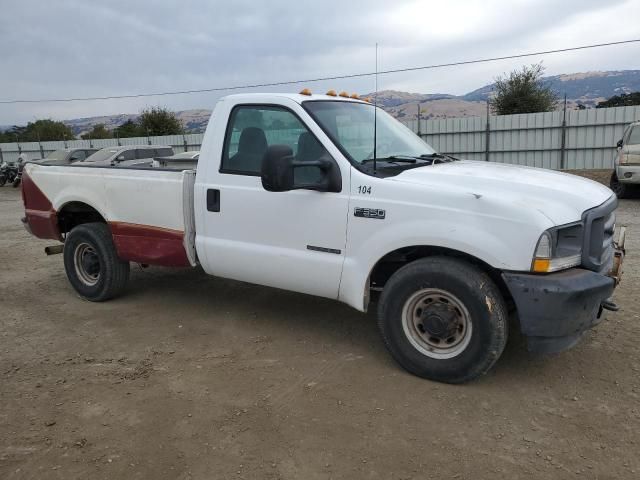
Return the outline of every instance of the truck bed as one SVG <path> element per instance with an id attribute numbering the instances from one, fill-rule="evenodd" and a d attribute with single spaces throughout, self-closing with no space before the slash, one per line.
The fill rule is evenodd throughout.
<path id="1" fill-rule="evenodd" d="M 65 220 L 71 212 L 87 212 L 109 225 L 119 257 L 125 260 L 142 263 L 171 266 L 187 266 L 196 264 L 195 243 L 195 226 L 193 206 L 193 191 L 195 180 L 195 171 L 189 170 L 181 171 L 145 168 L 81 166 L 50 166 L 31 163 L 25 166 L 23 177 L 23 197 L 26 211 L 25 224 L 38 238 L 52 238 L 64 240 Z"/>

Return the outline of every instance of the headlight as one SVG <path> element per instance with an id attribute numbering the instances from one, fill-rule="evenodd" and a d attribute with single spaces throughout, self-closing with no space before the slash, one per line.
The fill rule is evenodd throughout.
<path id="1" fill-rule="evenodd" d="M 532 263 L 531 270 L 538 273 L 546 273 L 553 272 L 577 266 L 581 264 L 582 258 L 582 251 L 583 227 L 581 223 L 577 223 L 560 227 L 555 227 L 544 232 L 541 236 L 537 244 Z"/>

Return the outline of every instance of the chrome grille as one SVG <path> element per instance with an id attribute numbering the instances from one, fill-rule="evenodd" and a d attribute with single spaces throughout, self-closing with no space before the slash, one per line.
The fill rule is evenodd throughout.
<path id="1" fill-rule="evenodd" d="M 613 242 L 615 226 L 615 210 L 617 206 L 617 198 L 613 196 L 601 205 L 592 209 L 586 211 L 583 215 L 583 220 L 585 228 L 584 235 L 582 266 L 588 269 L 605 273 L 612 268 L 614 249 Z"/>

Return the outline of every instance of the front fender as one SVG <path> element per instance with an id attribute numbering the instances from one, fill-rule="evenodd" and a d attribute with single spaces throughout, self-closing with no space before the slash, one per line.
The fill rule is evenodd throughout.
<path id="1" fill-rule="evenodd" d="M 339 294 L 340 300 L 361 311 L 366 309 L 365 301 L 371 272 L 380 259 L 392 252 L 401 248 L 421 246 L 440 247 L 461 252 L 476 258 L 499 270 L 528 270 L 539 233 L 538 227 L 532 225 L 530 231 L 526 228 L 514 229 L 514 225 L 508 221 L 494 218 L 491 222 L 495 224 L 492 229 L 489 220 L 485 219 L 486 223 L 475 221 L 448 220 L 438 219 L 408 221 L 400 224 L 389 223 L 385 228 L 374 230 L 365 237 L 357 234 L 349 235 Z"/>

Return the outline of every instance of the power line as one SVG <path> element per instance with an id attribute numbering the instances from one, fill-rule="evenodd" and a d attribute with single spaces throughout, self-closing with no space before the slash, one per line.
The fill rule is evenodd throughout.
<path id="1" fill-rule="evenodd" d="M 299 80 L 294 80 L 266 83 L 249 84 L 201 89 L 122 95 L 88 97 L 43 99 L 33 100 L 26 99 L 0 100 L 0 104 L 37 103 L 62 102 L 87 101 L 150 97 L 228 91 L 299 84 L 306 83 L 311 83 L 331 80 L 346 79 L 375 76 L 376 72 L 366 72 L 353 74 L 330 76 Z M 635 43 L 640 42 L 640 38 L 618 41 L 534 52 L 454 62 L 379 71 L 377 75 L 382 75 L 431 69 L 490 62 L 574 51 L 611 46 Z"/>

